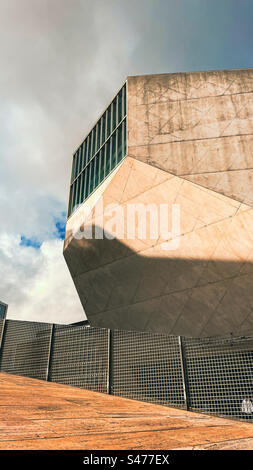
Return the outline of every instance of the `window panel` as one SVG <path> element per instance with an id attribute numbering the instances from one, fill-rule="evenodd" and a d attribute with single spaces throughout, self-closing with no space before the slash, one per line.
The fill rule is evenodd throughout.
<path id="1" fill-rule="evenodd" d="M 89 189 L 89 193 L 90 195 L 93 190 L 94 186 L 94 159 L 93 159 L 90 164 L 90 182 Z"/>
<path id="2" fill-rule="evenodd" d="M 97 187 L 99 183 L 100 167 L 100 161 L 101 157 L 100 156 L 100 152 L 95 159 L 95 178 L 94 185 L 95 183 L 95 188 Z"/>
<path id="3" fill-rule="evenodd" d="M 105 112 L 101 120 L 102 122 L 101 121 L 102 131 L 102 144 L 103 144 L 105 140 L 105 134 L 106 136 L 105 132 L 106 120 L 106 115 Z"/>
<path id="4" fill-rule="evenodd" d="M 105 146 L 105 178 L 110 172 L 110 141 L 108 141 Z"/>
<path id="5" fill-rule="evenodd" d="M 96 151 L 99 150 L 99 149 L 101 145 L 101 120 L 100 120 L 97 125 L 97 146 Z"/>
<path id="6" fill-rule="evenodd" d="M 85 152 L 85 166 L 87 165 L 89 156 L 89 135 L 86 139 Z"/>
<path id="7" fill-rule="evenodd" d="M 82 146 L 81 146 L 78 151 L 78 174 L 81 172 L 82 164 Z"/>
<path id="8" fill-rule="evenodd" d="M 86 146 L 86 142 L 83 142 L 82 147 L 82 162 L 81 169 L 82 171 L 85 165 L 85 156 Z"/>
<path id="9" fill-rule="evenodd" d="M 113 133 L 111 140 L 111 171 L 116 165 L 116 132 Z"/>
<path id="10" fill-rule="evenodd" d="M 78 150 L 75 155 L 75 179 L 78 173 L 78 162 L 79 164 L 78 155 Z"/>
<path id="11" fill-rule="evenodd" d="M 70 216 L 76 205 L 82 203 L 109 174 L 124 157 L 126 153 L 127 146 L 126 119 L 124 119 L 126 111 L 126 86 L 124 86 L 117 95 L 76 152 L 73 157 L 71 181 L 76 180 L 70 189 L 69 208 L 68 216 Z"/>
<path id="12" fill-rule="evenodd" d="M 77 184 L 76 180 L 73 184 L 73 192 L 72 207 L 72 211 L 73 211 L 75 207 L 76 193 L 76 182 Z"/>
<path id="13" fill-rule="evenodd" d="M 115 98 L 112 104 L 112 129 L 113 131 L 116 127 L 117 113 L 117 98 Z"/>
<path id="14" fill-rule="evenodd" d="M 119 123 L 122 119 L 122 90 L 120 90 L 118 97 L 118 121 Z"/>
<path id="15" fill-rule="evenodd" d="M 87 149 L 88 143 L 88 138 L 86 138 L 84 144 L 85 144 L 84 147 L 83 161 L 84 167 L 86 166 L 87 162 L 87 155 L 88 147 Z"/>
<path id="16" fill-rule="evenodd" d="M 93 152 L 93 130 L 90 134 L 90 147 L 89 162 L 92 158 Z"/>
<path id="17" fill-rule="evenodd" d="M 83 197 L 82 201 L 84 201 L 86 198 L 86 194 L 87 178 L 87 172 L 88 171 L 84 170 L 83 175 L 84 175 L 83 190 Z"/>
<path id="18" fill-rule="evenodd" d="M 81 149 L 79 148 L 77 152 L 78 157 L 77 168 L 77 175 L 79 174 L 81 165 Z"/>
<path id="19" fill-rule="evenodd" d="M 104 177 L 105 158 L 105 149 L 104 146 L 101 150 L 100 155 L 100 173 L 99 182 L 103 181 Z"/>
<path id="20" fill-rule="evenodd" d="M 77 180 L 77 185 L 76 200 L 75 205 L 77 206 L 79 205 L 80 193 L 80 175 Z"/>
<path id="21" fill-rule="evenodd" d="M 95 127 L 92 132 L 92 157 L 93 157 L 96 151 L 96 127 Z"/>
<path id="22" fill-rule="evenodd" d="M 106 137 L 108 138 L 111 132 L 111 107 L 109 107 L 107 111 L 107 121 L 106 125 L 107 125 Z"/>
<path id="23" fill-rule="evenodd" d="M 73 155 L 72 166 L 72 176 L 71 181 L 73 181 L 75 177 L 75 161 L 76 157 L 77 156 Z"/>
<path id="24" fill-rule="evenodd" d="M 126 114 L 126 87 L 124 86 L 122 90 L 122 110 L 123 118 Z"/>
<path id="25" fill-rule="evenodd" d="M 90 166 L 88 165 L 85 171 L 86 175 L 85 188 L 85 200 L 88 197 L 89 193 L 89 186 L 90 182 L 89 184 L 90 178 Z"/>
<path id="26" fill-rule="evenodd" d="M 88 144 L 87 159 L 87 163 L 89 162 L 91 158 L 92 146 L 92 139 L 91 132 L 88 137 Z"/>
<path id="27" fill-rule="evenodd" d="M 117 158 L 118 162 L 122 160 L 123 155 L 122 146 L 122 129 L 123 131 L 122 124 L 117 131 L 118 135 L 117 142 L 118 146 L 117 147 Z"/>
<path id="28" fill-rule="evenodd" d="M 124 131 L 123 133 L 124 139 L 123 154 L 123 156 L 126 156 L 127 150 L 127 139 L 126 124 L 126 119 L 123 123 L 123 127 Z"/>
<path id="29" fill-rule="evenodd" d="M 76 167 L 75 172 L 75 176 L 76 178 L 79 172 L 79 148 L 76 153 Z"/>
<path id="30" fill-rule="evenodd" d="M 84 186 L 85 172 L 82 172 L 81 176 L 80 177 L 80 191 L 79 204 L 81 204 L 83 202 L 84 198 Z"/>
<path id="31" fill-rule="evenodd" d="M 68 213 L 68 215 L 69 217 L 72 211 L 72 198 L 73 188 L 73 184 L 70 189 L 69 204 Z"/>

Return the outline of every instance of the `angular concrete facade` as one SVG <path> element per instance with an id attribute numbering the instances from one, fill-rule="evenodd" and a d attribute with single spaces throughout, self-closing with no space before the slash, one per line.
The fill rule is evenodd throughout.
<path id="1" fill-rule="evenodd" d="M 253 186 L 253 70 L 234 70 L 213 72 L 140 76 L 127 78 L 127 155 L 73 215 L 67 220 L 64 255 L 83 306 L 91 326 L 115 329 L 133 330 L 199 337 L 230 334 L 237 335 L 253 333 Z M 180 229 L 174 245 L 171 239 L 162 238 L 160 231 L 155 239 L 151 234 L 152 224 L 148 227 L 146 237 L 129 238 L 127 230 L 127 211 L 130 204 L 155 205 L 167 204 L 171 209 L 175 203 L 180 207 Z M 101 196 L 105 207 L 112 203 L 123 212 L 124 218 L 119 238 L 89 239 L 75 237 L 73 227 L 82 225 L 83 210 L 88 204 L 92 211 L 91 225 L 113 232 L 112 216 L 102 211 Z"/>

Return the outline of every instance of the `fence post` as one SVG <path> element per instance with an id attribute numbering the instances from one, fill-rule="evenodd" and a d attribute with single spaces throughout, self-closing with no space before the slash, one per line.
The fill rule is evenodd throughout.
<path id="1" fill-rule="evenodd" d="M 3 320 L 3 322 L 0 338 L 0 371 L 1 369 L 1 361 L 2 357 L 3 347 L 5 332 L 6 328 L 5 329 L 6 321 L 7 321 L 5 317 Z"/>
<path id="2" fill-rule="evenodd" d="M 110 394 L 111 394 L 112 375 L 112 332 L 109 328 L 108 331 L 108 355 L 107 374 L 107 393 Z"/>
<path id="3" fill-rule="evenodd" d="M 51 328 L 49 343 L 49 346 L 48 357 L 46 373 L 46 381 L 50 381 L 50 374 L 51 366 L 52 356 L 52 352 L 54 337 L 54 331 L 55 325 L 53 324 L 52 323 Z"/>
<path id="4" fill-rule="evenodd" d="M 178 336 L 178 340 L 180 355 L 181 368 L 182 372 L 183 388 L 184 398 L 186 410 L 188 410 L 190 407 L 190 401 L 188 385 L 187 371 L 186 364 L 185 356 L 184 352 L 183 341 L 181 336 Z"/>

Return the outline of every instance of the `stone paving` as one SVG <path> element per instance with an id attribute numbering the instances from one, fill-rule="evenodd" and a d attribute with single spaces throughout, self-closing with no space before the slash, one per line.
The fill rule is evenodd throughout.
<path id="1" fill-rule="evenodd" d="M 44 381 L 0 373 L 0 450 L 80 450 L 84 449 L 95 450 L 131 450 L 214 449 L 253 449 L 253 424 L 204 415 L 168 407 L 141 402 Z"/>

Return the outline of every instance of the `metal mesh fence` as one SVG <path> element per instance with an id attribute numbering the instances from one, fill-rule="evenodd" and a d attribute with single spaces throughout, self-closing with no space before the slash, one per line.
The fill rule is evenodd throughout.
<path id="1" fill-rule="evenodd" d="M 187 338 L 129 331 L 110 331 L 103 329 L 86 327 L 82 325 L 56 326 L 40 323 L 5 320 L 0 320 L 0 370 L 8 373 L 42 379 L 105 393 L 109 392 L 115 395 L 140 400 L 212 414 L 241 419 L 253 420 L 253 336 L 230 338 L 209 338 L 203 339 Z"/>
<path id="2" fill-rule="evenodd" d="M 187 381 L 187 391 L 189 408 L 194 411 L 201 411 L 210 414 L 214 414 L 248 419 L 253 413 L 244 412 L 250 409 L 250 405 L 244 402 L 245 398 L 253 404 L 253 337 L 233 338 L 214 338 L 204 339 L 184 338 L 183 342 L 185 358 Z"/>
<path id="3" fill-rule="evenodd" d="M 1 348 L 1 344 L 3 332 L 5 320 L 0 318 L 0 346 Z"/>
<path id="4" fill-rule="evenodd" d="M 180 353 L 178 337 L 136 332 L 118 331 L 114 331 L 112 343 L 112 384 L 111 388 L 112 394 L 126 397 L 134 399 L 164 404 L 169 404 L 178 407 L 185 407 L 183 387 L 183 379 L 180 358 Z"/>
<path id="5" fill-rule="evenodd" d="M 58 326 L 54 327 L 54 332 L 52 346 L 52 353 L 49 378 L 54 382 L 75 386 L 101 392 L 107 392 L 108 354 L 108 330 L 92 328 L 81 326 Z"/>
<path id="6" fill-rule="evenodd" d="M 26 376 L 45 380 L 47 376 L 47 370 L 49 350 L 51 326 L 48 324 L 6 320 L 2 343 L 0 367 L 1 371 L 7 372 L 16 375 Z"/>

